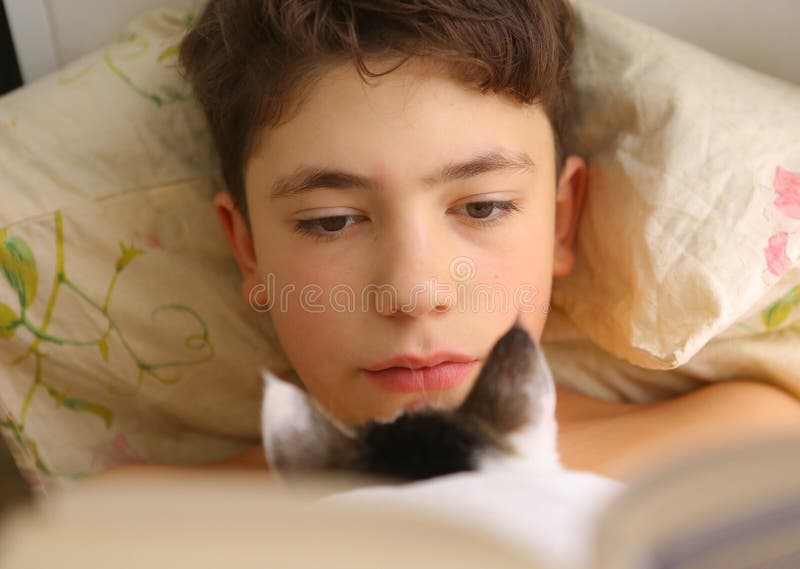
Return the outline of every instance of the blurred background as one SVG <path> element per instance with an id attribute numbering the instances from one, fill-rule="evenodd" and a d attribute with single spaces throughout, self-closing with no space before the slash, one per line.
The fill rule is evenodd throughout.
<path id="1" fill-rule="evenodd" d="M 0 94 L 4 93 L 21 85 L 21 74 L 17 62 L 15 52 L 3 3 L 0 1 Z"/>
<path id="2" fill-rule="evenodd" d="M 31 493 L 27 485 L 24 481 L 17 468 L 3 436 L 0 436 L 0 519 L 13 509 L 18 506 L 28 503 L 31 499 Z"/>

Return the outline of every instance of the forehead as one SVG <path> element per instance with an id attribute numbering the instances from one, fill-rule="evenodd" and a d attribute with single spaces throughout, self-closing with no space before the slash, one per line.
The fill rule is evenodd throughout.
<path id="1" fill-rule="evenodd" d="M 419 174 L 454 157 L 479 154 L 490 148 L 503 148 L 530 155 L 537 164 L 545 165 L 553 161 L 554 148 L 550 123 L 539 105 L 526 105 L 504 94 L 482 93 L 453 79 L 440 66 L 412 59 L 386 75 L 363 80 L 352 63 L 340 64 L 324 72 L 306 94 L 297 112 L 286 122 L 265 132 L 248 165 L 248 176 L 273 174 L 276 178 L 301 165 L 348 165 L 367 174 L 380 185 L 388 184 L 406 174 Z M 394 64 L 369 63 L 369 71 L 378 72 L 391 68 Z"/>

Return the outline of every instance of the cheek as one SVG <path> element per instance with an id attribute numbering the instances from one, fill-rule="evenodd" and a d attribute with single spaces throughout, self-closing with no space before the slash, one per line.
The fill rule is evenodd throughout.
<path id="1" fill-rule="evenodd" d="M 259 277 L 263 283 L 273 282 L 269 288 L 274 291 L 272 297 L 280 297 L 288 310 L 297 311 L 302 300 L 313 305 L 323 304 L 328 306 L 330 296 L 327 292 L 337 287 L 348 286 L 352 271 L 348 269 L 352 256 L 350 251 L 326 247 L 322 244 L 310 244 L 290 231 L 271 224 L 271 226 L 262 228 L 256 247 Z"/>
<path id="2" fill-rule="evenodd" d="M 340 347 L 343 340 L 342 335 L 333 332 L 338 328 L 335 324 L 326 323 L 327 314 L 315 314 L 304 309 L 297 310 L 291 303 L 286 311 L 273 308 L 271 316 L 278 339 L 289 362 L 315 396 L 320 397 L 327 388 L 319 383 L 333 380 L 334 376 L 333 372 L 337 369 L 336 358 L 341 352 Z M 336 337 L 339 347 L 333 342 Z M 326 369 L 330 373 L 323 373 Z"/>
<path id="3" fill-rule="evenodd" d="M 345 291 L 355 288 L 348 285 L 335 287 L 342 280 L 326 271 L 311 272 L 297 267 L 293 272 L 289 267 L 279 268 L 279 274 L 289 276 L 275 280 L 274 295 L 270 312 L 276 333 L 289 360 L 303 377 L 303 371 L 312 370 L 320 366 L 331 369 L 347 354 L 341 350 L 343 345 L 357 345 L 359 312 L 352 306 L 353 296 Z"/>
<path id="4" fill-rule="evenodd" d="M 320 369 L 335 369 L 337 361 L 343 357 L 341 345 L 355 345 L 353 331 L 356 327 L 352 321 L 353 310 L 334 309 L 332 302 L 345 307 L 353 295 L 331 293 L 331 291 L 349 288 L 355 290 L 351 273 L 347 268 L 347 259 L 331 259 L 320 253 L 327 248 L 322 247 L 299 254 L 292 244 L 292 236 L 287 236 L 285 231 L 264 225 L 258 233 L 254 228 L 254 234 L 259 234 L 258 253 L 259 281 L 265 285 L 270 306 L 270 316 L 282 348 L 290 362 L 303 379 L 317 376 Z"/>
<path id="5" fill-rule="evenodd" d="M 553 273 L 554 226 L 551 219 L 546 219 L 538 227 L 531 229 L 525 237 L 531 245 L 530 250 L 517 255 L 514 262 L 518 266 L 517 279 L 517 293 L 515 300 L 519 310 L 523 326 L 538 342 L 550 309 L 550 301 Z"/>
<path id="6" fill-rule="evenodd" d="M 356 346 L 362 344 L 359 340 L 359 327 L 348 321 L 346 314 L 335 312 L 314 313 L 290 304 L 288 310 L 273 312 L 272 317 L 276 333 L 286 356 L 303 383 L 313 396 L 333 415 L 346 422 L 351 419 L 351 414 L 363 404 L 362 398 L 358 396 L 359 391 L 352 381 L 352 359 L 354 355 L 353 350 L 342 350 L 343 346 Z"/>
<path id="7" fill-rule="evenodd" d="M 289 222 L 283 224 L 275 219 L 252 230 L 257 238 L 255 245 L 260 276 L 265 282 L 269 274 L 276 282 L 276 289 L 283 290 L 286 297 L 299 297 L 300 291 L 320 287 L 326 291 L 338 286 L 349 285 L 354 271 L 363 255 L 359 255 L 352 247 L 344 248 L 322 242 L 317 243 L 312 238 L 299 235 L 293 231 Z M 318 301 L 327 301 L 327 294 Z"/>
<path id="8" fill-rule="evenodd" d="M 480 252 L 475 261 L 477 283 L 496 283 L 508 288 L 511 293 L 521 285 L 535 286 L 540 297 L 547 296 L 552 278 L 554 241 L 552 222 L 541 216 L 529 216 L 515 225 L 514 230 L 504 234 L 502 242 L 498 242 Z"/>
<path id="9" fill-rule="evenodd" d="M 538 340 L 541 334 L 549 309 L 552 280 L 554 239 L 552 222 L 544 215 L 527 215 L 515 225 L 513 230 L 503 235 L 502 242 L 495 242 L 492 246 L 477 252 L 475 259 L 475 278 L 469 284 L 465 294 L 468 302 L 472 303 L 471 311 L 481 313 L 481 318 L 488 319 L 500 330 L 509 324 L 509 319 L 518 313 L 526 330 Z M 493 291 L 491 304 L 479 287 Z M 505 300 L 507 309 L 501 310 L 500 293 Z"/>

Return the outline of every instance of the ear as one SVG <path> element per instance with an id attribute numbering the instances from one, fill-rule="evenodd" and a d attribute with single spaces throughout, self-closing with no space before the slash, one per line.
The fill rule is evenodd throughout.
<path id="1" fill-rule="evenodd" d="M 523 398 L 527 400 L 530 412 L 530 421 L 509 436 L 509 441 L 523 460 L 537 468 L 562 468 L 557 448 L 556 395 L 554 379 L 541 347 L 535 344 L 529 374 L 530 379 L 525 385 L 525 394 Z"/>
<path id="2" fill-rule="evenodd" d="M 354 432 L 327 415 L 321 407 L 312 398 L 299 388 L 279 378 L 266 369 L 262 369 L 264 388 L 262 407 L 262 437 L 268 465 L 277 473 L 301 470 L 305 471 L 334 468 L 345 468 L 356 458 Z"/>
<path id="3" fill-rule="evenodd" d="M 575 261 L 574 242 L 587 189 L 588 181 L 588 173 L 585 161 L 577 155 L 571 155 L 566 158 L 556 189 L 554 257 L 553 268 L 553 277 L 565 276 L 572 271 Z"/>
<path id="4" fill-rule="evenodd" d="M 235 205 L 232 194 L 226 190 L 216 194 L 213 200 L 216 214 L 227 239 L 233 255 L 238 265 L 243 278 L 242 285 L 242 293 L 245 299 L 249 302 L 254 300 L 260 306 L 265 306 L 269 300 L 263 297 L 264 291 L 255 288 L 260 282 L 257 270 L 257 260 L 252 236 L 244 216 Z M 251 299 L 250 295 L 252 290 L 259 290 L 263 298 Z"/>
<path id="5" fill-rule="evenodd" d="M 521 325 L 518 319 L 496 343 L 487 359 L 472 391 L 458 412 L 481 420 L 507 438 L 518 457 L 541 466 L 561 466 L 556 449 L 557 431 L 555 416 L 555 387 L 553 377 L 541 349 Z"/>

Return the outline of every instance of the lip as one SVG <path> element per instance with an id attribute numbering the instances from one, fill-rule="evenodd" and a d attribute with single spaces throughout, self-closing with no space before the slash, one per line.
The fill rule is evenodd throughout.
<path id="1" fill-rule="evenodd" d="M 407 368 L 413 370 L 428 367 L 434 367 L 444 362 L 465 363 L 476 361 L 477 358 L 462 353 L 454 352 L 439 352 L 426 356 L 417 356 L 413 354 L 401 354 L 390 358 L 364 369 L 369 372 L 376 372 L 391 368 L 398 367 Z"/>
<path id="2" fill-rule="evenodd" d="M 451 388 L 463 382 L 477 365 L 478 360 L 462 362 L 446 361 L 431 366 L 412 368 L 395 366 L 377 371 L 364 370 L 368 379 L 380 387 L 391 392 L 400 392 L 404 393 L 413 392 L 442 390 Z"/>

